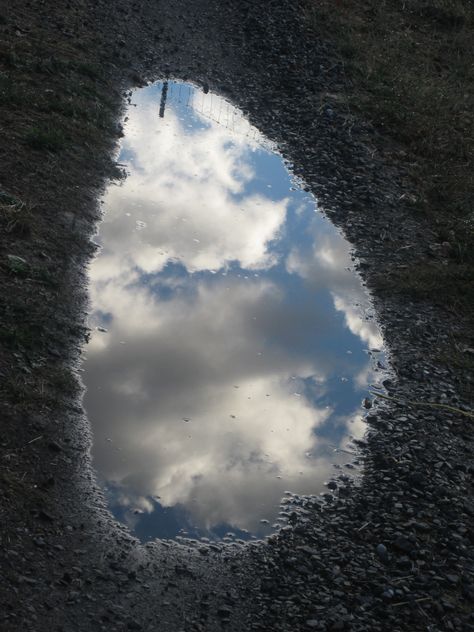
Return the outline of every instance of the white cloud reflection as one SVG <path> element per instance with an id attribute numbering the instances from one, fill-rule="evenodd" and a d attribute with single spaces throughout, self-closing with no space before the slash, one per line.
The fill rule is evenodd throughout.
<path id="1" fill-rule="evenodd" d="M 257 532 L 260 518 L 272 519 L 284 489 L 313 494 L 332 471 L 333 445 L 343 445 L 353 429 L 360 435 L 362 426 L 357 410 L 358 395 L 342 394 L 351 413 L 337 416 L 337 403 L 327 405 L 330 377 L 349 373 L 356 383 L 369 367 L 368 360 L 353 366 L 347 358 L 315 353 L 315 340 L 338 339 L 334 316 L 309 296 L 303 301 L 288 301 L 286 282 L 268 272 L 282 260 L 269 246 L 273 240 L 282 239 L 291 198 L 277 200 L 247 192 L 255 174 L 247 155 L 254 145 L 213 122 L 186 136 L 187 122 L 168 106 L 164 121 L 157 118 L 156 94 L 144 90 L 136 109 L 132 107 L 121 159 L 129 161 L 130 175 L 120 187 L 111 187 L 105 199 L 107 214 L 99 232 L 104 248 L 91 267 L 92 325 L 105 325 L 109 332 L 94 331 L 87 352 L 85 380 L 88 388 L 85 403 L 95 430 L 94 459 L 101 477 L 117 490 L 117 501 L 125 507 L 153 511 L 151 498 L 159 496 L 163 507 L 184 506 L 197 526 L 205 530 L 222 523 Z M 347 246 L 337 234 L 321 224 L 323 237 L 316 231 L 310 257 L 296 246 L 290 251 L 285 268 L 309 281 L 312 288 L 328 288 L 336 309 L 344 313 L 347 328 L 364 343 L 379 346 L 378 333 L 353 312 L 353 300 L 365 298 L 355 275 L 346 271 Z M 249 271 L 248 278 L 223 275 L 233 260 Z M 317 434 L 334 412 L 336 421 L 332 440 Z M 163 272 L 167 263 L 178 259 L 190 274 Z"/>
<path id="2" fill-rule="evenodd" d="M 93 302 L 97 310 L 114 313 L 107 333 L 93 332 L 87 355 L 87 408 L 93 420 L 98 420 L 94 453 L 102 474 L 125 490 L 122 500 L 144 509 L 150 508 L 147 496 L 159 495 L 165 507 L 181 503 L 188 506 L 197 522 L 208 527 L 225 521 L 241 528 L 255 528 L 266 503 L 277 505 L 284 487 L 294 484 L 310 493 L 316 485 L 315 476 L 326 477 L 330 464 L 325 455 L 318 464 L 304 456 L 308 452 L 322 449 L 313 431 L 329 417 L 330 409 L 317 409 L 303 393 L 302 379 L 314 376 L 314 390 L 321 389 L 327 367 L 304 355 L 293 356 L 284 346 L 266 344 L 264 332 L 272 326 L 272 315 L 280 309 L 281 292 L 273 285 L 263 281 L 228 283 L 221 281 L 216 284 L 199 283 L 194 294 L 160 302 L 148 289 L 110 284 L 93 294 Z"/>
<path id="3" fill-rule="evenodd" d="M 224 268 L 230 261 L 237 261 L 246 269 L 265 269 L 272 265 L 274 258 L 267 250 L 268 241 L 276 238 L 286 216 L 288 199 L 274 201 L 259 194 L 244 195 L 246 186 L 254 175 L 245 155 L 257 147 L 244 137 L 231 135 L 226 128 L 211 122 L 186 136 L 186 142 L 178 142 L 186 132 L 186 124 L 173 109 L 169 108 L 164 119 L 158 119 L 156 101 L 144 96 L 137 98 L 138 107 L 130 109 L 123 149 L 130 174 L 121 186 L 110 187 L 105 199 L 108 211 L 101 229 L 106 245 L 100 259 L 93 268 L 94 278 L 108 278 L 110 274 L 135 266 L 146 272 L 159 272 L 169 261 L 178 260 L 191 272 Z M 124 258 L 121 253 L 124 244 L 123 235 L 128 234 L 127 245 L 128 257 Z"/>
<path id="4" fill-rule="evenodd" d="M 328 288 L 332 295 L 335 309 L 344 314 L 346 324 L 350 331 L 361 340 L 370 348 L 382 348 L 383 342 L 380 331 L 374 320 L 367 320 L 367 311 L 369 307 L 368 299 L 359 278 L 352 270 L 352 263 L 349 252 L 349 246 L 334 229 L 329 233 L 315 230 L 314 235 L 314 242 L 309 253 L 298 247 L 292 249 L 287 260 L 287 271 L 298 274 L 309 282 L 312 288 Z"/>

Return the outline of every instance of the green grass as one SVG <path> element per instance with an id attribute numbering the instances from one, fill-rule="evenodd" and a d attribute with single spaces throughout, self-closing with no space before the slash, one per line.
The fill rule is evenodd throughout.
<path id="1" fill-rule="evenodd" d="M 30 269 L 28 262 L 23 258 L 16 255 L 10 254 L 6 254 L 6 265 L 8 269 L 12 274 L 23 277 L 26 277 Z"/>

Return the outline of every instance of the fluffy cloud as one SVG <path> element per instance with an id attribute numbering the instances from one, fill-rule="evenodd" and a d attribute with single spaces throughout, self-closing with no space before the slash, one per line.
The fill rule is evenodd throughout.
<path id="1" fill-rule="evenodd" d="M 224 521 L 240 527 L 252 528 L 262 515 L 262 504 L 277 505 L 284 486 L 297 485 L 314 491 L 315 477 L 325 477 L 331 465 L 326 455 L 319 462 L 306 458 L 306 452 L 326 452 L 327 444 L 318 440 L 314 430 L 329 417 L 330 409 L 317 409 L 302 392 L 304 378 L 314 377 L 315 383 L 323 382 L 326 368 L 310 357 L 292 355 L 284 345 L 268 344 L 264 336 L 269 321 L 281 306 L 281 291 L 271 283 L 255 280 L 249 283 L 223 280 L 211 285 L 203 281 L 192 294 L 161 302 L 148 290 L 135 286 L 125 288 L 108 284 L 105 291 L 93 296 L 97 310 L 114 314 L 107 333 L 94 331 L 88 350 L 86 407 L 96 425 L 95 458 L 104 478 L 122 487 L 122 501 L 148 510 L 147 497 L 159 495 L 165 507 L 180 503 L 188 506 L 197 521 L 208 526 Z"/>
<path id="2" fill-rule="evenodd" d="M 276 238 L 286 216 L 288 199 L 274 201 L 260 194 L 245 194 L 245 187 L 254 175 L 246 156 L 258 147 L 244 137 L 231 135 L 227 129 L 212 122 L 206 127 L 201 126 L 186 135 L 186 142 L 177 142 L 186 132 L 186 124 L 173 109 L 167 109 L 165 119 L 158 119 L 156 103 L 153 94 L 138 99 L 137 107 L 130 110 L 122 152 L 129 174 L 121 186 L 111 186 L 105 198 L 107 213 L 100 230 L 105 249 L 92 271 L 94 279 L 105 278 L 135 266 L 148 273 L 160 271 L 169 261 L 179 261 L 191 272 L 223 269 L 230 261 L 238 261 L 243 269 L 266 269 L 275 262 L 267 247 L 268 242 Z M 123 243 L 127 243 L 127 253 L 122 253 Z"/>
<path id="3" fill-rule="evenodd" d="M 92 325 L 107 326 L 108 332 L 94 331 L 87 352 L 85 380 L 88 387 L 85 401 L 95 432 L 94 458 L 101 477 L 115 488 L 120 505 L 152 512 L 151 498 L 159 496 L 163 507 L 183 506 L 202 530 L 223 523 L 256 531 L 260 517 L 272 517 L 285 488 L 312 494 L 332 472 L 333 448 L 344 444 L 350 432 L 362 433 L 363 425 L 356 411 L 358 395 L 339 392 L 351 414 L 339 414 L 330 381 L 347 374 L 362 389 L 369 363 L 350 364 L 348 355 L 333 356 L 325 347 L 338 338 L 337 323 L 327 301 L 314 301 L 314 290 L 330 291 L 334 308 L 344 314 L 346 328 L 366 344 L 379 345 L 378 332 L 359 316 L 355 303 L 366 303 L 359 280 L 344 268 L 350 265 L 346 244 L 325 221 L 312 214 L 310 246 L 274 247 L 284 241 L 290 198 L 273 199 L 255 191 L 251 156 L 258 134 L 239 115 L 227 112 L 228 128 L 213 123 L 203 99 L 198 108 L 209 123 L 198 125 L 178 108 L 168 108 L 164 119 L 159 120 L 156 93 L 148 92 L 131 110 L 121 159 L 127 162 L 130 174 L 120 187 L 111 187 L 106 197 L 107 214 L 101 227 L 102 253 L 91 267 Z M 311 292 L 289 298 L 289 272 L 306 280 Z M 249 272 L 244 275 L 227 274 L 231 261 Z M 213 111 L 226 112 L 227 104 L 214 96 Z M 294 210 L 299 222 L 304 221 L 304 204 Z M 324 429 L 330 419 L 335 423 L 334 433 Z M 228 130 L 245 129 L 243 137 Z M 189 94 L 195 106 L 199 94 Z M 179 261 L 180 270 L 167 265 Z"/>
<path id="4" fill-rule="evenodd" d="M 379 329 L 375 321 L 367 317 L 370 307 L 368 296 L 361 283 L 360 279 L 352 270 L 352 263 L 349 251 L 349 245 L 332 229 L 326 224 L 328 230 L 324 231 L 324 220 L 318 224 L 318 230 L 313 233 L 313 243 L 310 249 L 304 250 L 298 247 L 293 248 L 287 259 L 287 268 L 290 272 L 298 274 L 306 280 L 313 289 L 328 288 L 332 295 L 335 309 L 344 314 L 346 325 L 353 334 L 357 336 L 370 348 L 379 348 L 383 346 L 383 340 Z"/>

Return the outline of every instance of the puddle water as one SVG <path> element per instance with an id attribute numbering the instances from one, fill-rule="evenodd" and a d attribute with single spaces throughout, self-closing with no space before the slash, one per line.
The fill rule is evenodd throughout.
<path id="1" fill-rule="evenodd" d="M 113 513 L 143 540 L 157 537 L 260 538 L 285 522 L 289 512 L 280 508 L 287 489 L 286 502 L 298 504 L 298 495 L 319 495 L 330 478 L 351 473 L 350 438 L 364 435 L 361 403 L 373 378 L 373 361 L 383 341 L 370 314 L 364 290 L 351 267 L 348 245 L 318 211 L 315 199 L 294 184 L 280 156 L 228 101 L 187 84 L 169 82 L 156 84 L 133 92 L 119 161 L 127 167 L 128 177 L 119 185 L 111 186 L 104 199 L 106 213 L 98 237 L 102 250 L 90 269 L 93 330 L 85 360 L 86 406 L 94 431 L 93 460 Z"/>

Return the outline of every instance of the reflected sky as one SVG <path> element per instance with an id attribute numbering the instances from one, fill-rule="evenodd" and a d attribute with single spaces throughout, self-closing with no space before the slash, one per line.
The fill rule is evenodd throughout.
<path id="1" fill-rule="evenodd" d="M 90 267 L 92 337 L 85 351 L 85 403 L 94 431 L 93 460 L 115 516 L 129 525 L 140 538 L 187 536 L 218 538 L 230 531 L 240 538 L 259 537 L 273 530 L 285 489 L 300 494 L 318 494 L 350 457 L 346 452 L 334 452 L 364 432 L 360 405 L 373 378 L 371 350 L 382 347 L 380 332 L 367 311 L 367 299 L 357 276 L 353 273 L 347 244 L 317 209 L 316 200 L 295 186 L 281 158 L 230 103 L 211 93 L 206 94 L 188 84 L 168 83 L 165 103 L 162 82 L 133 92 L 119 161 L 127 167 L 128 177 L 119 185 L 111 185 L 104 199 L 105 216 L 97 239 L 102 250 Z"/>

